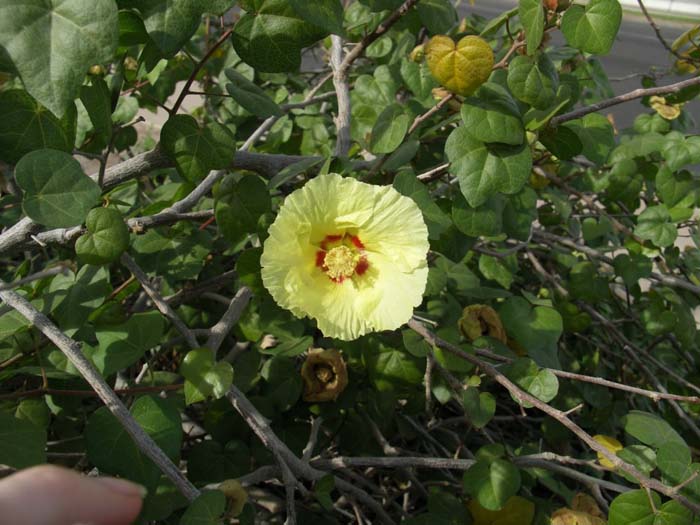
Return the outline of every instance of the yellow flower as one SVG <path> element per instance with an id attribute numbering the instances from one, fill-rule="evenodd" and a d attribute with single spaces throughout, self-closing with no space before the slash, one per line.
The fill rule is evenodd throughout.
<path id="1" fill-rule="evenodd" d="M 409 320 L 415 307 L 421 303 L 427 279 L 428 232 L 421 213 L 414 201 L 400 194 L 390 186 L 375 186 L 335 174 L 329 174 L 316 177 L 287 197 L 269 231 L 261 259 L 263 283 L 277 303 L 299 317 L 307 316 L 315 319 L 324 335 L 345 340 L 352 340 L 372 331 L 396 329 Z"/>

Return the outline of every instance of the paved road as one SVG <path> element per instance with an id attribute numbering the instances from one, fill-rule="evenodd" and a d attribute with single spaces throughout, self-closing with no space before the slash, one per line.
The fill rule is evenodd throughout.
<path id="1" fill-rule="evenodd" d="M 610 54 L 601 58 L 604 67 L 611 79 L 625 79 L 611 82 L 615 93 L 619 94 L 641 87 L 639 77 L 625 78 L 636 73 L 648 72 L 650 68 L 665 69 L 670 65 L 669 54 L 657 39 L 655 33 L 643 17 L 625 13 L 620 31 Z M 517 2 L 513 0 L 476 0 L 474 7 L 464 0 L 460 8 L 460 15 L 475 13 L 490 18 L 516 6 Z M 620 129 L 630 126 L 635 116 L 643 109 L 638 102 L 633 101 L 616 107 L 611 110 Z M 665 21 L 660 19 L 656 21 L 667 41 L 671 42 L 691 26 L 691 23 Z M 696 121 L 696 128 L 700 130 L 700 102 L 695 101 L 686 107 Z M 556 46 L 565 43 L 560 32 L 556 32 L 553 41 Z M 682 79 L 670 76 L 659 82 L 661 84 L 671 83 Z"/>

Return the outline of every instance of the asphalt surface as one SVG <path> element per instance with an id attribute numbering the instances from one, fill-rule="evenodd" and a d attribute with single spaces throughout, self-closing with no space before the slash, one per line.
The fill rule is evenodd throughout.
<path id="1" fill-rule="evenodd" d="M 658 71 L 667 71 L 672 62 L 667 52 L 657 38 L 653 30 L 643 17 L 625 13 L 616 41 L 611 51 L 607 56 L 599 57 L 610 79 L 615 94 L 621 94 L 641 87 L 639 73 L 648 72 L 654 68 Z M 464 0 L 459 8 L 460 16 L 475 13 L 488 18 L 492 18 L 517 5 L 516 0 L 476 0 L 474 7 Z M 636 115 L 647 110 L 635 100 L 606 110 L 606 114 L 612 113 L 618 128 L 622 129 L 631 125 Z M 671 43 L 681 34 L 694 25 L 692 22 L 666 21 L 657 17 L 655 20 L 667 42 Z M 700 101 L 696 100 L 684 107 L 693 117 L 696 122 L 696 129 L 700 129 Z M 670 74 L 659 81 L 659 85 L 665 85 L 684 79 Z M 565 44 L 562 34 L 556 30 L 553 34 L 552 44 L 557 45 Z"/>

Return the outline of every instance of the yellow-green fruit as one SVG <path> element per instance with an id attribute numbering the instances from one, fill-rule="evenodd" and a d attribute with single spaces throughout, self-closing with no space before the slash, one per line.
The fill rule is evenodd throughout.
<path id="1" fill-rule="evenodd" d="M 452 38 L 442 35 L 437 35 L 430 39 L 425 48 L 426 61 L 433 76 L 444 87 L 457 94 L 465 96 L 472 93 L 489 78 L 494 64 L 494 57 L 492 49 L 486 41 L 479 37 L 471 35 L 463 37 L 456 45 Z"/>

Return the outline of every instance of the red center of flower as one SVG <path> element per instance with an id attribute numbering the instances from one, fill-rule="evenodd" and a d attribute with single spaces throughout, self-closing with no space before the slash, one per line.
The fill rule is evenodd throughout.
<path id="1" fill-rule="evenodd" d="M 369 268 L 364 245 L 357 235 L 345 234 L 327 235 L 321 242 L 317 251 L 315 264 L 334 282 L 340 284 L 347 278 L 357 275 L 363 275 Z"/>

